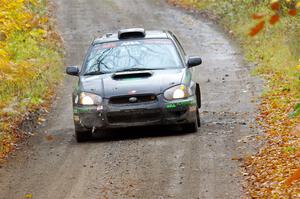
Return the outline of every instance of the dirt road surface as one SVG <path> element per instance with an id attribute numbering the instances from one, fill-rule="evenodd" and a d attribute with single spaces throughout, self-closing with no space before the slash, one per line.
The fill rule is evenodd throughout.
<path id="1" fill-rule="evenodd" d="M 0 199 L 23 199 L 27 193 L 35 199 L 79 199 L 130 198 L 189 199 L 240 198 L 243 192 L 242 183 L 242 174 L 239 168 L 239 162 L 231 159 L 250 153 L 255 145 L 253 138 L 257 132 L 252 127 L 255 116 L 255 102 L 260 92 L 260 84 L 258 80 L 250 76 L 248 64 L 244 62 L 241 53 L 223 33 L 212 23 L 198 16 L 168 5 L 164 1 L 148 0 L 54 0 L 57 8 L 55 15 L 58 21 L 58 25 L 66 44 L 66 65 L 80 65 L 84 54 L 93 37 L 122 28 L 135 27 L 144 27 L 148 29 L 170 29 L 179 37 L 188 53 L 192 55 L 200 55 L 203 59 L 203 64 L 194 69 L 194 76 L 201 85 L 203 104 L 201 111 L 201 118 L 202 126 L 197 133 L 190 134 L 182 133 L 176 127 L 172 129 L 163 127 L 131 129 L 122 129 L 99 136 L 93 141 L 82 144 L 77 144 L 73 136 L 73 130 L 71 102 L 71 90 L 77 78 L 67 77 L 51 112 L 47 117 L 47 121 L 35 130 L 36 135 L 31 137 L 25 145 L 8 159 L 7 163 L 0 169 Z M 50 136 L 54 139 L 45 139 Z"/>

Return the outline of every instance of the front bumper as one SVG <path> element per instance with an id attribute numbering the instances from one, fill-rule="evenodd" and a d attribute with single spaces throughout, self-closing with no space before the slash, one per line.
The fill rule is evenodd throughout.
<path id="1" fill-rule="evenodd" d="M 85 129 L 94 129 L 92 128 L 101 129 L 118 128 L 139 126 L 160 125 L 190 123 L 196 121 L 196 112 L 197 108 L 195 96 L 189 98 L 180 100 L 168 101 L 164 100 L 162 96 L 158 96 L 158 100 L 154 102 L 142 103 L 137 103 L 117 105 L 113 105 L 108 103 L 108 99 L 103 101 L 103 105 L 99 106 L 86 106 L 74 105 L 74 121 L 75 125 Z"/>

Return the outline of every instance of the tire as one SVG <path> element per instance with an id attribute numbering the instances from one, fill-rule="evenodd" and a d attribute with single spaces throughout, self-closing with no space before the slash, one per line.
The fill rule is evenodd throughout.
<path id="1" fill-rule="evenodd" d="M 76 131 L 75 129 L 75 138 L 78 143 L 80 143 L 85 142 L 90 140 L 92 136 L 92 133 L 89 131 Z"/>
<path id="2" fill-rule="evenodd" d="M 197 107 L 196 114 L 196 121 L 192 123 L 187 123 L 182 125 L 183 130 L 186 132 L 190 133 L 194 133 L 198 131 L 198 127 L 200 127 L 201 126 L 200 119 L 199 109 Z"/>
<path id="3" fill-rule="evenodd" d="M 200 86 L 197 82 L 196 87 L 196 94 L 197 104 L 198 108 L 201 108 L 201 91 Z"/>
<path id="4" fill-rule="evenodd" d="M 83 142 L 89 141 L 92 137 L 92 131 L 88 129 L 85 128 L 79 124 L 75 122 L 74 121 L 75 133 L 75 138 L 78 143 Z"/>
<path id="5" fill-rule="evenodd" d="M 201 127 L 201 123 L 199 110 L 198 107 L 196 112 L 197 118 L 197 127 Z"/>
<path id="6" fill-rule="evenodd" d="M 182 127 L 183 131 L 189 133 L 193 133 L 197 132 L 198 128 L 197 122 L 195 122 L 191 123 L 183 124 Z"/>

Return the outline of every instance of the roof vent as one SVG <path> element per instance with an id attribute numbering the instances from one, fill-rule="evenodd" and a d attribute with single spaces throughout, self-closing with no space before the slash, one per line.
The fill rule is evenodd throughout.
<path id="1" fill-rule="evenodd" d="M 121 39 L 139 38 L 141 38 L 145 37 L 146 34 L 144 29 L 142 28 L 134 28 L 130 29 L 127 29 L 119 30 L 118 34 L 118 38 Z"/>

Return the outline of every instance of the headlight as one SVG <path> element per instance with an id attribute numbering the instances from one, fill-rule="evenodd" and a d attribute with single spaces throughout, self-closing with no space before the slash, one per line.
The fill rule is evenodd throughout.
<path id="1" fill-rule="evenodd" d="M 80 92 L 79 99 L 79 104 L 82 105 L 100 105 L 102 102 L 102 97 L 95 94 L 83 92 L 81 94 Z"/>
<path id="2" fill-rule="evenodd" d="M 192 96 L 193 93 L 192 93 L 191 89 L 187 87 L 184 85 L 179 85 L 168 89 L 164 92 L 164 96 L 167 100 L 182 99 Z"/>

